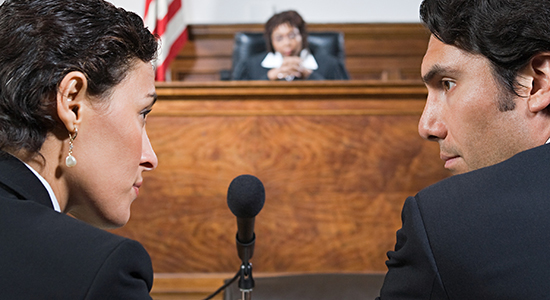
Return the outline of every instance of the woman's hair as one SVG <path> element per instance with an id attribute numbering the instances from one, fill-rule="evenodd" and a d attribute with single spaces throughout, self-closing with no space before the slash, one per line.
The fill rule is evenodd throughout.
<path id="1" fill-rule="evenodd" d="M 471 53 L 480 54 L 488 58 L 491 63 L 495 77 L 507 91 L 518 96 L 517 89 L 519 85 L 517 78 L 518 72 L 529 63 L 533 56 L 542 51 L 550 51 L 550 6 L 548 0 L 424 0 L 420 8 L 421 19 L 435 36 L 444 43 L 455 46 Z M 513 105 L 507 109 L 514 109 Z"/>
<path id="2" fill-rule="evenodd" d="M 266 22 L 264 35 L 266 43 L 267 50 L 270 52 L 275 52 L 271 40 L 273 31 L 280 25 L 284 24 L 288 24 L 292 27 L 296 27 L 299 31 L 301 35 L 302 39 L 302 49 L 306 49 L 308 47 L 307 38 L 307 33 L 306 24 L 301 16 L 295 11 L 289 10 L 274 15 Z"/>
<path id="3" fill-rule="evenodd" d="M 102 0 L 6 0 L 0 8 L 0 149 L 39 151 L 46 137 L 57 125 L 55 114 L 56 98 L 59 83 L 70 71 L 81 71 L 88 79 L 88 95 L 100 98 L 106 98 L 113 87 L 122 81 L 138 60 L 149 62 L 155 59 L 158 46 L 156 37 L 150 33 L 139 16 Z"/>

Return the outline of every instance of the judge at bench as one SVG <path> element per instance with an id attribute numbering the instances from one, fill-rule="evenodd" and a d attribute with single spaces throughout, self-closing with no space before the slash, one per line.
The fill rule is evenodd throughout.
<path id="1" fill-rule="evenodd" d="M 235 67 L 233 80 L 285 80 L 290 81 L 299 79 L 318 80 L 340 80 L 347 79 L 347 72 L 342 64 L 334 57 L 328 54 L 320 53 L 312 54 L 308 48 L 306 24 L 300 15 L 295 11 L 286 11 L 273 15 L 265 25 L 265 36 L 268 52 L 258 54 L 248 59 L 244 59 Z"/>
<path id="2" fill-rule="evenodd" d="M 99 228 L 112 228 L 124 225 L 130 217 L 130 206 L 137 196 L 143 181 L 142 172 L 154 169 L 157 165 L 157 159 L 149 141 L 145 128 L 146 117 L 156 99 L 152 62 L 157 52 L 157 40 L 144 26 L 140 17 L 102 0 L 6 0 L 0 7 L 0 295 L 0 299 L 150 299 L 153 274 L 150 258 L 142 244 L 107 232 Z"/>
<path id="3" fill-rule="evenodd" d="M 398 231 L 395 250 L 388 253 L 388 271 L 379 299 L 548 299 L 550 292 L 550 243 L 548 236 L 550 225 L 550 86 L 550 2 L 525 0 L 424 0 L 420 8 L 421 18 L 432 34 L 421 68 L 423 78 L 428 90 L 428 97 L 419 125 L 420 136 L 439 144 L 441 158 L 448 169 L 456 175 L 431 186 L 406 200 L 402 213 L 402 228 Z"/>

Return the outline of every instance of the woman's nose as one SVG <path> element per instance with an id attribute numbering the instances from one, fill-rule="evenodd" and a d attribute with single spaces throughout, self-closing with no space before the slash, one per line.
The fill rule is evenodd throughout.
<path id="1" fill-rule="evenodd" d="M 155 169 L 158 165 L 158 159 L 154 151 L 147 134 L 145 130 L 143 131 L 142 148 L 142 155 L 140 165 L 145 167 L 145 170 L 148 171 Z"/>

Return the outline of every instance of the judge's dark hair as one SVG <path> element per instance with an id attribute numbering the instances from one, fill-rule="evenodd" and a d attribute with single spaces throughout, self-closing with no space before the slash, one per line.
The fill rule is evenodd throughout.
<path id="1" fill-rule="evenodd" d="M 105 99 L 113 87 L 122 81 L 138 60 L 149 62 L 155 59 L 158 45 L 156 37 L 150 33 L 139 16 L 101 0 L 6 0 L 0 7 L 0 149 L 20 150 L 24 149 L 34 153 L 39 151 L 47 135 L 57 126 L 55 114 L 56 98 L 59 83 L 69 72 L 80 71 L 88 78 L 88 95 L 100 99 Z"/>
<path id="2" fill-rule="evenodd" d="M 428 28 L 438 39 L 447 44 L 453 45 L 468 52 L 485 56 L 490 61 L 495 77 L 507 91 L 518 96 L 517 89 L 519 85 L 517 78 L 518 72 L 527 65 L 536 54 L 545 51 L 550 51 L 550 2 L 538 0 L 424 0 L 420 8 L 420 15 L 422 20 Z M 513 105 L 505 110 L 514 109 Z"/>
<path id="3" fill-rule="evenodd" d="M 301 35 L 302 39 L 302 49 L 306 49 L 308 47 L 307 38 L 307 31 L 306 24 L 302 17 L 295 11 L 291 10 L 287 11 L 284 11 L 274 15 L 266 22 L 264 35 L 266 42 L 267 50 L 270 52 L 275 52 L 271 40 L 272 34 L 275 29 L 280 25 L 284 24 L 288 24 L 292 27 L 296 27 L 299 31 Z"/>

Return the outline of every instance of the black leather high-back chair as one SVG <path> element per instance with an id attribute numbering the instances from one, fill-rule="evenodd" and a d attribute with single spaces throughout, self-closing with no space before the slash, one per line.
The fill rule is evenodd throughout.
<path id="1" fill-rule="evenodd" d="M 246 59 L 262 52 L 266 51 L 266 45 L 263 32 L 237 32 L 234 37 L 234 46 L 232 58 L 232 68 L 230 72 L 225 71 L 221 73 L 222 80 L 229 80 L 233 78 L 232 73 L 236 66 L 241 60 Z M 310 32 L 308 35 L 308 43 L 312 54 L 323 53 L 331 55 L 339 59 L 340 63 L 345 67 L 345 56 L 344 37 L 343 33 L 327 31 L 328 32 Z"/>

